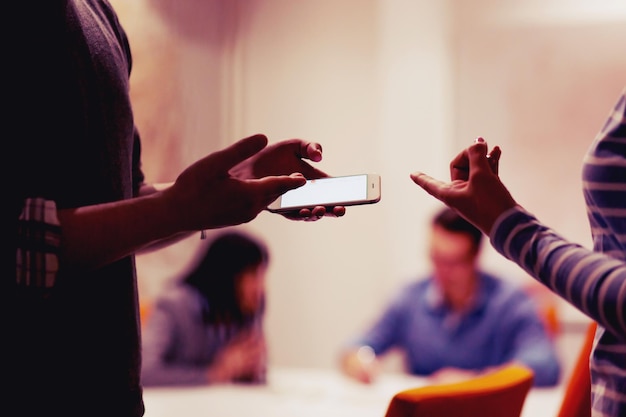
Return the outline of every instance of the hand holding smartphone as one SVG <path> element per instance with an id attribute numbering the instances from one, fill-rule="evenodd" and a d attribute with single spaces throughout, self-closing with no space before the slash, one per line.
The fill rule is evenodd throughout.
<path id="1" fill-rule="evenodd" d="M 268 206 L 268 210 L 272 212 L 281 213 L 319 206 L 348 206 L 377 203 L 381 199 L 381 180 L 378 174 L 358 174 L 352 175 L 308 180 L 304 186 L 288 191 Z"/>

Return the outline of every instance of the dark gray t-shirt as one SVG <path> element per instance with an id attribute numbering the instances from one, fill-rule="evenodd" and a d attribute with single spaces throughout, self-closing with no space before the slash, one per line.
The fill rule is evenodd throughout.
<path id="1" fill-rule="evenodd" d="M 131 198 L 143 180 L 139 162 L 140 146 L 134 124 L 129 95 L 130 51 L 126 37 L 109 3 L 104 0 L 41 0 L 8 5 L 5 19 L 13 20 L 3 34 L 10 45 L 4 52 L 10 59 L 5 98 L 9 101 L 7 136 L 10 173 L 8 190 L 10 215 L 6 217 L 8 247 L 2 259 L 2 330 L 6 332 L 2 356 L 8 389 L 4 390 L 5 399 L 15 402 L 22 415 L 139 416 L 143 414 L 140 381 L 140 343 L 134 258 L 130 257 L 91 272 L 77 274 L 60 268 L 55 287 L 44 290 L 15 285 L 15 250 L 17 246 L 16 219 L 25 198 L 38 197 L 54 201 L 60 209 Z"/>

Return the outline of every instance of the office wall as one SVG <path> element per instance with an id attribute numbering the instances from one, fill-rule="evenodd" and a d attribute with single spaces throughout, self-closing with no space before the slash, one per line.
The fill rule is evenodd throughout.
<path id="1" fill-rule="evenodd" d="M 241 93 L 232 104 L 242 112 L 234 137 L 240 137 L 259 131 L 276 140 L 295 136 L 322 142 L 325 154 L 321 168 L 335 175 L 368 172 L 379 173 L 382 178 L 382 201 L 376 205 L 349 208 L 345 217 L 312 223 L 295 223 L 265 212 L 249 226 L 267 239 L 274 254 L 269 290 L 268 332 L 272 341 L 272 359 L 276 364 L 306 366 L 334 366 L 341 344 L 363 328 L 400 283 L 409 279 L 423 267 L 424 226 L 435 203 L 410 181 L 409 173 L 419 168 L 442 176 L 447 171 L 451 126 L 447 125 L 451 109 L 450 94 L 450 61 L 446 2 L 412 1 L 333 1 L 297 2 L 276 0 L 257 2 L 243 20 L 239 62 Z"/>
<path id="2" fill-rule="evenodd" d="M 167 180 L 192 159 L 252 133 L 263 132 L 273 141 L 296 136 L 321 142 L 326 156 L 319 167 L 334 175 L 373 171 L 383 177 L 383 199 L 378 205 L 350 208 L 343 219 L 325 219 L 315 223 L 291 222 L 265 212 L 245 228 L 267 239 L 273 255 L 269 281 L 268 332 L 273 363 L 280 365 L 333 366 L 340 345 L 355 332 L 361 329 L 396 288 L 424 268 L 424 228 L 436 203 L 410 182 L 409 173 L 418 168 L 443 177 L 452 148 L 450 144 L 450 70 L 446 2 L 440 5 L 411 1 L 254 1 L 177 3 L 163 0 L 137 0 L 119 5 L 121 19 L 127 28 L 135 56 L 132 87 L 145 149 L 144 165 L 150 178 Z M 142 300 L 153 298 L 168 278 L 182 271 L 192 257 L 199 238 L 195 236 L 169 249 L 137 258 Z M 171 120 L 172 127 L 163 132 L 155 121 Z"/>
<path id="3" fill-rule="evenodd" d="M 183 168 L 208 153 L 218 150 L 237 139 L 228 135 L 231 115 L 227 113 L 232 75 L 225 70 L 237 29 L 237 8 L 242 1 L 212 0 L 189 0 L 181 1 L 159 0 L 112 0 L 113 4 L 128 35 L 133 55 L 133 67 L 131 75 L 131 96 L 135 110 L 135 117 L 142 139 L 143 171 L 150 182 L 171 182 Z M 137 260 L 140 296 L 146 303 L 156 296 L 166 282 L 186 268 L 200 243 L 196 236 L 154 253 L 140 255 Z"/>
<path id="4" fill-rule="evenodd" d="M 458 147 L 472 138 L 483 135 L 491 144 L 499 144 L 503 150 L 500 175 L 519 202 L 566 237 L 587 247 L 592 245 L 581 187 L 581 167 L 583 156 L 608 115 L 626 81 L 626 57 L 623 46 L 626 34 L 626 3 L 614 1 L 554 1 L 544 2 L 531 0 L 505 3 L 486 0 L 481 8 L 470 7 L 468 2 L 459 1 L 454 9 L 455 17 L 455 127 L 454 140 Z M 486 262 L 523 280 L 526 275 L 518 268 L 510 269 L 509 262 L 491 252 L 486 258 Z M 581 314 L 561 302 L 561 317 L 569 322 L 580 320 Z"/>
<path id="5" fill-rule="evenodd" d="M 452 156 L 479 135 L 503 147 L 502 176 L 522 203 L 569 238 L 588 246 L 589 241 L 579 179 L 581 157 L 623 85 L 626 66 L 623 50 L 625 6 L 615 1 L 516 0 L 502 5 L 498 1 L 358 0 L 247 0 L 114 0 L 129 34 L 135 57 L 132 86 L 139 126 L 143 132 L 145 169 L 150 179 L 169 180 L 186 164 L 237 139 L 260 131 L 274 141 L 295 136 L 323 143 L 324 159 L 318 166 L 334 175 L 373 171 L 382 175 L 382 201 L 377 205 L 350 208 L 344 218 L 308 223 L 289 221 L 266 212 L 244 227 L 267 240 L 273 255 L 269 278 L 268 332 L 274 365 L 332 367 L 342 342 L 365 326 L 400 285 L 427 270 L 424 236 L 430 216 L 439 205 L 411 182 L 408 175 L 416 169 L 447 179 L 447 165 Z M 199 242 L 196 235 L 167 250 L 137 258 L 141 299 L 152 299 L 167 280 L 185 268 Z M 522 284 L 531 282 L 521 271 L 486 246 L 484 266 Z M 582 317 L 561 305 L 561 315 L 575 327 Z"/>

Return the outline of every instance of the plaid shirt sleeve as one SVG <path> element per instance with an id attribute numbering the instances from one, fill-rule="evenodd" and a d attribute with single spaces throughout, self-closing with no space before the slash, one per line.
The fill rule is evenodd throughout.
<path id="1" fill-rule="evenodd" d="M 16 258 L 16 280 L 18 285 L 41 288 L 50 288 L 54 285 L 59 267 L 58 256 L 60 244 L 61 227 L 57 217 L 57 210 L 55 201 L 39 198 L 30 198 L 25 200 L 23 210 L 18 221 L 18 232 Z"/>

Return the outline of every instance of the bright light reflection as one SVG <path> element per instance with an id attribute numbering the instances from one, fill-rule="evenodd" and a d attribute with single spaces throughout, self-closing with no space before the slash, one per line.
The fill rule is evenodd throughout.
<path id="1" fill-rule="evenodd" d="M 537 3 L 525 1 L 515 5 L 509 5 L 505 8 L 500 8 L 494 17 L 507 23 L 537 23 L 552 24 L 556 23 L 569 24 L 577 24 L 626 21 L 626 1 L 622 0 L 562 0 L 549 2 L 542 1 Z"/>

